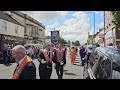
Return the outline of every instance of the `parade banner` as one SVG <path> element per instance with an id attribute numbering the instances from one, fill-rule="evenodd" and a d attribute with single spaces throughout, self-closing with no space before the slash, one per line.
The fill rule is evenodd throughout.
<path id="1" fill-rule="evenodd" d="M 51 31 L 51 42 L 56 45 L 60 43 L 60 38 L 59 31 Z"/>

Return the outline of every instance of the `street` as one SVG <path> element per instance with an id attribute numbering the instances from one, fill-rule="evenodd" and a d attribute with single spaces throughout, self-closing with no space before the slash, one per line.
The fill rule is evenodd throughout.
<path id="1" fill-rule="evenodd" d="M 76 57 L 76 60 L 74 65 L 71 65 L 70 60 L 69 51 L 67 54 L 66 60 L 67 58 L 66 63 L 67 61 L 65 68 L 64 66 L 64 70 L 63 79 L 83 79 L 83 68 L 81 65 L 80 67 L 79 58 L 80 60 L 79 55 Z M 13 73 L 16 66 L 16 63 L 13 63 L 8 66 L 6 66 L 2 64 L 0 64 L 0 79 L 7 79 L 11 78 Z M 36 58 L 35 60 L 33 60 L 36 66 L 36 76 L 37 74 L 36 78 L 39 79 L 41 79 L 39 77 L 39 73 L 38 69 L 39 63 Z M 52 72 L 51 79 L 58 79 L 57 76 L 55 68 L 54 70 L 54 65 L 53 67 L 53 71 Z"/>

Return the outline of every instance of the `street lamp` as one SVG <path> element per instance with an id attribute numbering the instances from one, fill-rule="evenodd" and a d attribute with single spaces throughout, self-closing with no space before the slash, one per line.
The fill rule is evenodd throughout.
<path id="1" fill-rule="evenodd" d="M 104 47 L 106 46 L 105 43 L 106 45 L 105 40 L 105 10 L 104 13 Z"/>
<path id="2" fill-rule="evenodd" d="M 88 13 L 93 13 L 94 17 L 94 38 L 93 36 L 94 40 L 94 44 L 95 42 L 95 12 L 90 12 Z"/>

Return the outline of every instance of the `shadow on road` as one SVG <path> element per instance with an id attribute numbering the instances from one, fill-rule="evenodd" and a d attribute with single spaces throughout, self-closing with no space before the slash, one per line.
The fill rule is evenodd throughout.
<path id="1" fill-rule="evenodd" d="M 73 65 L 80 66 L 82 65 L 75 64 Z"/>
<path id="2" fill-rule="evenodd" d="M 63 70 L 65 72 L 69 70 Z"/>
<path id="3" fill-rule="evenodd" d="M 12 65 L 11 63 L 7 64 L 4 66 L 8 67 Z"/>
<path id="4" fill-rule="evenodd" d="M 75 60 L 75 63 L 79 63 L 81 62 L 76 62 Z"/>
<path id="5" fill-rule="evenodd" d="M 75 75 L 77 74 L 65 72 L 64 74 L 69 75 Z"/>

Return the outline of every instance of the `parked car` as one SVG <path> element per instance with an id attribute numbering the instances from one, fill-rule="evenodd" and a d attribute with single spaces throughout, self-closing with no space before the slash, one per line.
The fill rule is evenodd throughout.
<path id="1" fill-rule="evenodd" d="M 97 48 L 96 48 L 94 52 L 91 54 L 89 59 L 90 59 L 89 67 L 84 70 L 83 78 L 86 79 L 120 79 L 120 50 L 115 49 L 111 48 L 103 47 L 99 47 Z"/>

